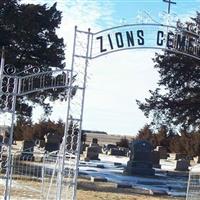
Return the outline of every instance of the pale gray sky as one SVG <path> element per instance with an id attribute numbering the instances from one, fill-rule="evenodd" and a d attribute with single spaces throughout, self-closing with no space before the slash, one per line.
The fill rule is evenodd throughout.
<path id="1" fill-rule="evenodd" d="M 152 58 L 154 57 L 155 50 L 132 50 L 128 51 L 122 51 L 104 56 L 89 62 L 89 77 L 87 85 L 85 106 L 84 111 L 83 128 L 87 129 L 107 131 L 109 133 L 128 134 L 133 135 L 137 133 L 148 121 L 143 114 L 138 108 L 135 101 L 136 99 L 143 100 L 150 95 L 147 91 L 154 89 L 158 80 L 158 75 L 153 66 Z M 158 21 L 162 20 L 160 18 L 167 9 L 167 5 L 160 0 L 143 0 L 139 1 L 135 0 L 119 0 L 115 1 L 109 0 L 58 0 L 58 9 L 63 10 L 63 16 L 61 28 L 58 32 L 65 39 L 66 49 L 66 64 L 70 69 L 72 53 L 74 27 L 76 24 L 80 30 L 87 30 L 89 27 L 94 32 L 124 23 L 135 23 L 139 13 L 146 10 L 152 17 Z M 185 19 L 194 14 L 196 10 L 200 10 L 200 5 L 197 0 L 187 1 L 177 0 L 177 5 L 172 7 L 172 13 L 176 13 L 179 18 Z M 59 118 L 65 118 L 65 107 L 64 103 L 54 103 L 54 110 L 52 118 L 56 120 Z M 52 4 L 54 0 L 24 0 L 21 2 L 34 3 L 48 3 Z M 39 118 L 43 115 L 38 108 L 34 112 L 34 119 Z"/>

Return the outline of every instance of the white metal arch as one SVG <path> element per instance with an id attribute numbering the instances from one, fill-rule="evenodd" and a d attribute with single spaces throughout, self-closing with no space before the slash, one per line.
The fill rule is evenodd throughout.
<path id="1" fill-rule="evenodd" d="M 53 88 L 68 88 L 67 98 L 68 97 L 66 122 L 64 138 L 55 165 L 56 166 L 50 183 L 47 190 L 42 199 L 50 199 L 51 188 L 53 183 L 53 179 L 56 175 L 56 180 L 57 184 L 56 189 L 56 194 L 53 194 L 53 198 L 59 200 L 65 195 L 65 199 L 70 200 L 76 200 L 76 193 L 78 170 L 80 150 L 82 124 L 85 92 L 87 77 L 87 69 L 89 60 L 105 55 L 119 51 L 133 49 L 160 49 L 188 56 L 199 61 L 200 59 L 200 34 L 199 36 L 200 31 L 194 28 L 169 26 L 161 24 L 128 24 L 107 29 L 95 33 L 91 33 L 90 30 L 84 31 L 79 30 L 75 27 L 71 69 L 67 71 L 58 72 L 66 75 L 61 75 L 62 79 L 57 82 L 56 75 L 58 71 L 52 71 L 39 73 L 34 75 L 21 77 L 15 76 L 9 76 L 4 74 L 4 62 L 3 58 L 1 63 L 0 84 L 0 96 L 12 96 L 12 105 L 5 110 L 7 112 L 11 112 L 13 115 L 11 131 L 13 133 L 13 128 L 16 96 L 25 95 L 30 93 Z M 11 167 L 10 163 L 7 172 L 7 178 L 6 191 L 4 197 L 5 200 L 9 200 L 10 184 L 12 178 Z M 12 79 L 12 85 L 14 81 L 14 89 L 10 92 L 8 87 L 4 92 L 2 88 L 3 84 L 3 78 Z M 72 129 L 71 135 L 68 135 L 69 126 L 71 122 L 77 124 L 77 129 Z M 75 148 L 73 148 L 74 143 L 70 147 L 66 148 L 68 141 L 68 137 L 74 138 Z M 71 93 L 74 88 L 78 89 L 75 96 L 71 99 Z M 41 80 L 41 84 L 37 85 L 34 85 L 34 81 Z M 27 84 L 31 87 L 26 88 L 22 86 Z M 51 80 L 52 73 L 56 73 L 55 74 Z M 46 81 L 52 83 L 45 85 Z M 72 78 L 76 76 L 76 81 Z M 11 148 L 9 154 L 11 157 Z M 5 100 L 8 102 L 9 98 Z M 68 167 L 66 172 L 66 166 Z"/>

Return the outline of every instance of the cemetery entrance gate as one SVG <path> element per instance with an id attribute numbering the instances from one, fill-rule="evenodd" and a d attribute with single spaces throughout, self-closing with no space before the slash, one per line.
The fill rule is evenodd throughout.
<path id="1" fill-rule="evenodd" d="M 80 146 L 84 100 L 86 84 L 88 61 L 107 54 L 123 50 L 134 49 L 160 49 L 184 55 L 200 60 L 199 27 L 192 26 L 186 27 L 178 22 L 176 27 L 160 24 L 143 24 L 132 24 L 119 26 L 111 28 L 95 33 L 91 33 L 90 30 L 86 31 L 79 30 L 75 26 L 74 41 L 71 70 L 60 70 L 44 72 L 39 72 L 30 66 L 23 72 L 24 76 L 19 76 L 14 67 L 4 63 L 3 56 L 1 61 L 0 88 L 1 108 L 1 112 L 8 112 L 12 114 L 10 133 L 10 139 L 7 148 L 6 174 L 5 175 L 6 184 L 4 196 L 4 200 L 9 200 L 12 195 L 11 188 L 15 170 L 15 162 L 13 162 L 12 143 L 13 129 L 15 118 L 15 103 L 18 96 L 53 88 L 66 88 L 67 110 L 64 137 L 60 149 L 57 154 L 44 155 L 42 166 L 42 177 L 36 177 L 42 182 L 41 199 L 59 199 L 76 200 L 76 190 L 77 182 Z M 28 75 L 25 72 L 32 70 L 37 73 Z M 31 165 L 41 166 L 35 162 Z M 70 130 L 70 124 L 75 125 Z M 34 83 L 39 81 L 39 85 Z M 47 85 L 44 84 L 50 81 Z"/>
<path id="2" fill-rule="evenodd" d="M 39 193 L 38 199 L 76 199 L 76 190 L 78 171 L 78 166 L 81 138 L 82 121 L 84 100 L 87 70 L 90 34 L 89 32 L 85 34 L 84 32 L 86 48 L 82 49 L 83 52 L 81 62 L 78 64 L 75 59 L 79 55 L 76 55 L 75 44 L 74 46 L 71 69 L 53 70 L 42 72 L 41 73 L 39 68 L 31 66 L 27 66 L 27 68 L 20 72 L 12 65 L 7 64 L 4 58 L 4 48 L 2 51 L 0 78 L 0 114 L 10 114 L 11 116 L 8 142 L 0 144 L 2 147 L 1 156 L 4 161 L 4 171 L 2 178 L 5 182 L 5 188 L 3 196 L 4 200 L 12 199 L 16 193 L 15 187 L 28 188 L 29 198 Z M 58 152 L 54 152 L 41 155 L 42 159 L 38 162 L 30 159 L 24 159 L 24 153 L 27 155 L 29 151 L 25 152 L 13 152 L 13 134 L 15 119 L 15 115 L 16 99 L 21 96 L 36 92 L 40 92 L 51 89 L 55 90 L 62 88 L 66 91 L 65 99 L 67 99 L 66 118 L 64 133 L 60 147 Z M 40 182 L 40 184 L 27 184 L 30 181 L 36 180 Z M 75 31 L 74 44 L 77 42 L 77 34 Z M 26 178 L 24 185 L 23 184 L 24 178 Z M 74 69 L 76 65 L 76 72 Z"/>

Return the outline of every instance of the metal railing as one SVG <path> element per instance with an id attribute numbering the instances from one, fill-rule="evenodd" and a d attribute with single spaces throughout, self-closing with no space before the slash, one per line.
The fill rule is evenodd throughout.
<path id="1" fill-rule="evenodd" d="M 186 200 L 199 200 L 200 198 L 200 171 L 198 172 L 196 172 L 190 171 L 189 176 L 187 189 Z"/>

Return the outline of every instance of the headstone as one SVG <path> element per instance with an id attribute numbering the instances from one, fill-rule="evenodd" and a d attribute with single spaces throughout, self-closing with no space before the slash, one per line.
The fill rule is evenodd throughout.
<path id="1" fill-rule="evenodd" d="M 155 150 L 159 152 L 160 156 L 160 159 L 167 159 L 168 155 L 167 153 L 167 149 L 163 146 L 157 146 Z"/>
<path id="2" fill-rule="evenodd" d="M 95 177 L 91 176 L 91 182 L 106 182 L 109 181 L 105 178 L 101 177 Z"/>
<path id="3" fill-rule="evenodd" d="M 23 141 L 22 154 L 21 152 L 20 160 L 33 161 L 34 159 L 33 153 L 34 151 L 35 141 L 33 140 L 25 140 Z"/>
<path id="4" fill-rule="evenodd" d="M 200 156 L 196 156 L 195 158 L 194 156 L 194 161 L 197 165 L 198 164 L 200 163 Z"/>
<path id="5" fill-rule="evenodd" d="M 36 139 L 35 141 L 35 145 L 39 148 L 44 148 L 45 146 L 45 138 L 43 139 Z"/>
<path id="6" fill-rule="evenodd" d="M 49 152 L 55 151 L 59 150 L 61 140 L 61 136 L 55 133 L 48 133 L 46 137 L 46 139 L 45 150 Z"/>
<path id="7" fill-rule="evenodd" d="M 90 143 L 89 147 L 96 147 L 97 148 L 99 153 L 103 152 L 102 151 L 102 149 L 98 143 L 98 139 L 97 138 L 93 138 L 92 141 L 92 143 Z"/>
<path id="8" fill-rule="evenodd" d="M 129 148 L 121 147 L 120 146 L 120 150 L 123 150 L 126 157 L 129 157 L 129 150 L 130 152 Z"/>
<path id="9" fill-rule="evenodd" d="M 39 148 L 44 148 L 45 146 L 45 140 L 39 140 L 39 145 L 38 143 Z"/>
<path id="10" fill-rule="evenodd" d="M 184 159 L 179 159 L 178 161 L 177 159 L 175 166 L 175 170 L 180 171 L 188 171 L 188 168 L 190 165 L 189 161 Z"/>
<path id="11" fill-rule="evenodd" d="M 168 195 L 167 191 L 166 190 L 154 189 L 150 189 L 149 194 L 155 196 L 161 196 Z"/>
<path id="12" fill-rule="evenodd" d="M 161 168 L 160 161 L 160 155 L 159 151 L 152 151 L 151 156 L 154 169 L 155 168 Z"/>
<path id="13" fill-rule="evenodd" d="M 117 183 L 116 186 L 118 188 L 132 188 L 132 184 L 126 183 Z"/>
<path id="14" fill-rule="evenodd" d="M 114 162 L 114 166 L 122 166 L 122 163 L 116 162 Z"/>
<path id="15" fill-rule="evenodd" d="M 113 144 L 105 144 L 104 146 L 103 144 L 102 152 L 105 154 L 107 154 L 111 148 L 117 148 L 117 146 Z"/>
<path id="16" fill-rule="evenodd" d="M 94 146 L 89 146 L 91 147 L 87 147 L 85 152 L 84 153 L 84 159 L 85 161 L 94 160 L 99 160 L 99 148 Z"/>
<path id="17" fill-rule="evenodd" d="M 170 157 L 168 158 L 174 160 L 185 159 L 186 158 L 186 154 L 178 153 L 170 153 L 169 155 Z"/>
<path id="18" fill-rule="evenodd" d="M 139 175 L 150 176 L 155 174 L 155 170 L 151 167 L 153 167 L 153 165 L 151 157 L 152 146 L 148 141 L 142 140 L 136 140 L 138 141 L 133 141 L 130 147 L 131 151 L 130 159 L 127 164 L 127 166 L 124 171 L 125 174 L 132 175 Z"/>
<path id="19" fill-rule="evenodd" d="M 90 145 L 87 144 L 84 144 L 82 143 L 81 145 L 80 152 L 82 155 L 85 150 L 86 152 L 86 148 Z"/>
<path id="20" fill-rule="evenodd" d="M 127 155 L 124 153 L 126 152 L 121 149 L 117 148 L 112 148 L 108 151 L 108 155 L 122 156 L 123 156 Z"/>
<path id="21" fill-rule="evenodd" d="M 92 140 L 92 144 L 98 144 L 98 139 L 97 138 L 93 138 Z"/>

